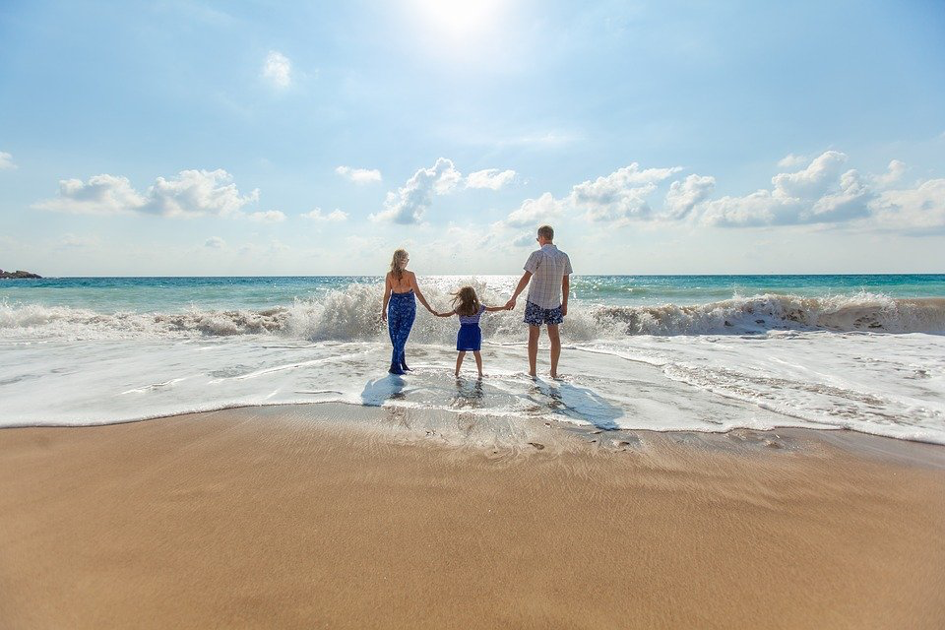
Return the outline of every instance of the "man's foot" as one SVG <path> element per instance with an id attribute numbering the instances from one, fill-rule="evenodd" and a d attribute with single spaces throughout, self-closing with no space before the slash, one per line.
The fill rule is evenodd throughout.
<path id="1" fill-rule="evenodd" d="M 389 369 L 389 373 L 397 375 L 401 375 L 405 374 L 405 373 L 398 364 L 392 363 Z"/>

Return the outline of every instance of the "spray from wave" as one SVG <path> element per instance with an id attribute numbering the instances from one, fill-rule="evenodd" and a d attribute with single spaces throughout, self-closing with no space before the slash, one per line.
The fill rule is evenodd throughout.
<path id="1" fill-rule="evenodd" d="M 630 335 L 689 335 L 762 334 L 773 330 L 900 333 L 945 333 L 945 298 L 894 298 L 881 294 L 862 292 L 854 294 L 813 297 L 770 293 L 693 305 L 610 306 L 573 301 L 562 334 L 571 341 L 617 339 Z M 312 341 L 384 340 L 387 331 L 381 318 L 381 286 L 357 283 L 315 299 L 296 299 L 293 304 L 261 310 L 207 310 L 193 306 L 183 313 L 121 312 L 106 314 L 87 309 L 0 302 L 0 339 L 113 339 L 212 337 L 266 335 Z M 457 328 L 453 318 L 434 318 L 418 305 L 418 316 L 410 339 L 418 343 L 451 343 Z M 496 341 L 522 341 L 521 312 L 525 302 L 521 299 L 515 312 L 488 313 L 481 321 L 485 336 Z M 446 309 L 450 298 L 446 290 L 434 288 L 425 292 L 429 302 L 437 308 Z M 485 304 L 503 304 L 505 300 L 481 282 L 472 281 Z"/>

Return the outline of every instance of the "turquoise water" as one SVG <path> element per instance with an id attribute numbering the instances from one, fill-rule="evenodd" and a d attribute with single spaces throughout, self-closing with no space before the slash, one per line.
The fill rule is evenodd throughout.
<path id="1" fill-rule="evenodd" d="M 0 281 L 0 300 L 12 304 L 32 304 L 87 309 L 109 314 L 121 311 L 144 312 L 177 312 L 195 307 L 202 309 L 263 309 L 290 305 L 297 299 L 309 300 L 321 298 L 334 290 L 344 290 L 353 285 L 376 285 L 382 283 L 382 277 L 362 276 L 318 277 L 131 277 L 57 278 Z M 732 298 L 766 294 L 782 294 L 806 297 L 850 295 L 866 292 L 897 298 L 945 297 L 945 274 L 919 274 L 915 275 L 793 275 L 747 276 L 735 275 L 713 276 L 575 276 L 572 280 L 572 299 L 591 304 L 625 306 L 673 304 L 680 305 L 699 305 Z M 471 276 L 420 276 L 420 284 L 445 291 L 471 280 Z M 511 288 L 518 277 L 477 277 L 492 286 Z"/>

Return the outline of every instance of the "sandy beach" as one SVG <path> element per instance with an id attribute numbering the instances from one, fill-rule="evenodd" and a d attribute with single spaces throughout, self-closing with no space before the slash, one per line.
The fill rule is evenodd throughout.
<path id="1" fill-rule="evenodd" d="M 0 626 L 9 627 L 872 627 L 941 627 L 945 620 L 945 448 L 843 432 L 741 430 L 727 434 L 574 431 L 546 424 L 517 436 L 476 419 L 457 417 L 435 428 L 401 411 L 327 405 L 237 409 L 99 427 L 3 429 L 0 434 Z"/>

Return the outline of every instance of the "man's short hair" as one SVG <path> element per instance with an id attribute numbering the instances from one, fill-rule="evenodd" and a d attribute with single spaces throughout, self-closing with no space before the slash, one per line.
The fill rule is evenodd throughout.
<path id="1" fill-rule="evenodd" d="M 549 225 L 543 225 L 539 227 L 537 232 L 538 236 L 542 237 L 549 241 L 553 241 L 554 237 L 554 229 Z"/>

